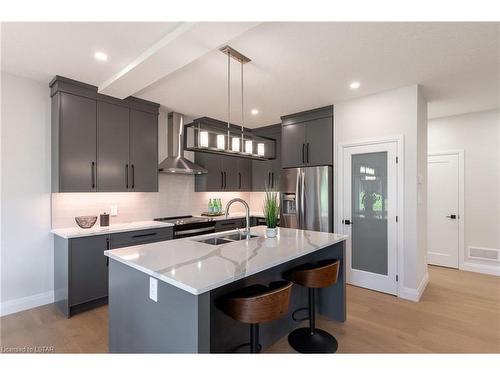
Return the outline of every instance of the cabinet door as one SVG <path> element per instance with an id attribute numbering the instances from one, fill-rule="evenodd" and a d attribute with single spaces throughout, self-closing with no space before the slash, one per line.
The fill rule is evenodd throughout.
<path id="1" fill-rule="evenodd" d="M 243 191 L 252 191 L 252 160 L 248 159 L 239 158 L 237 163 L 238 165 L 238 190 Z"/>
<path id="2" fill-rule="evenodd" d="M 158 192 L 158 115 L 131 109 L 130 109 L 130 157 L 129 190 L 140 192 Z"/>
<path id="3" fill-rule="evenodd" d="M 70 306 L 74 306 L 79 304 L 97 299 L 108 295 L 108 268 L 107 257 L 104 256 L 104 251 L 108 249 L 109 245 L 109 241 L 107 235 L 76 238 L 70 240 L 70 293 L 69 291 Z"/>
<path id="4" fill-rule="evenodd" d="M 97 102 L 97 190 L 103 192 L 115 192 L 128 191 L 129 185 L 129 109 L 125 107 L 104 102 Z"/>
<path id="5" fill-rule="evenodd" d="M 332 165 L 333 151 L 333 121 L 332 117 L 328 117 L 309 121 L 306 124 L 306 164 L 309 166 L 328 165 Z"/>
<path id="6" fill-rule="evenodd" d="M 195 163 L 207 169 L 208 173 L 195 176 L 195 192 L 209 192 L 222 191 L 224 184 L 224 177 L 222 169 L 222 156 L 215 154 L 203 153 L 195 153 Z"/>
<path id="7" fill-rule="evenodd" d="M 306 141 L 306 132 L 304 123 L 297 123 L 299 124 L 294 124 L 283 126 L 282 131 L 282 145 L 285 146 L 281 148 L 281 164 L 283 168 L 300 167 L 304 165 L 304 149 Z"/>
<path id="8" fill-rule="evenodd" d="M 65 93 L 60 93 L 59 124 L 59 192 L 87 192 L 96 191 L 96 100 Z"/>
<path id="9" fill-rule="evenodd" d="M 230 156 L 223 156 L 222 169 L 224 173 L 224 191 L 239 191 L 239 181 L 238 166 L 238 162 L 239 158 Z"/>
<path id="10" fill-rule="evenodd" d="M 263 161 L 254 160 L 252 163 L 252 191 L 265 191 L 266 185 L 270 187 L 271 181 L 271 161 Z"/>

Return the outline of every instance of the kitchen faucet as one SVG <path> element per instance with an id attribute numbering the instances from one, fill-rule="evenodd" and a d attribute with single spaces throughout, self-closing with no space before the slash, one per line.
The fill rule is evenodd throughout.
<path id="1" fill-rule="evenodd" d="M 225 219 L 229 218 L 228 217 L 230 207 L 233 203 L 238 202 L 242 203 L 244 205 L 246 213 L 246 226 L 245 231 L 246 239 L 250 239 L 250 220 L 249 216 L 250 216 L 249 212 L 250 212 L 248 203 L 244 200 L 239 198 L 234 198 L 227 203 L 225 211 Z"/>

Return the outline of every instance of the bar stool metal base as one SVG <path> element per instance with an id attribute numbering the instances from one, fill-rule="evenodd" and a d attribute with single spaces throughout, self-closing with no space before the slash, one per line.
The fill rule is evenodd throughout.
<path id="1" fill-rule="evenodd" d="M 338 346 L 337 340 L 327 332 L 316 328 L 313 334 L 308 326 L 294 330 L 288 335 L 288 341 L 291 347 L 300 353 L 336 353 Z"/>

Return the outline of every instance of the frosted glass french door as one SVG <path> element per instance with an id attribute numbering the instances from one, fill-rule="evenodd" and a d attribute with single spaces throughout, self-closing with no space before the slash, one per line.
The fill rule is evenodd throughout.
<path id="1" fill-rule="evenodd" d="M 347 243 L 347 281 L 351 284 L 391 294 L 397 294 L 397 284 L 396 280 L 397 266 L 397 166 L 396 162 L 397 150 L 397 142 L 383 143 L 348 147 L 344 148 L 342 222 L 343 233 L 350 235 L 350 239 Z"/>

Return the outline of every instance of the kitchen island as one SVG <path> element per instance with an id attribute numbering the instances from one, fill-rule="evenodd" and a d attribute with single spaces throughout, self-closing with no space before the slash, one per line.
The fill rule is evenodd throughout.
<path id="1" fill-rule="evenodd" d="M 276 238 L 265 238 L 265 226 L 251 228 L 252 238 L 215 244 L 215 237 L 238 235 L 235 231 L 141 245 L 106 251 L 104 255 L 109 256 L 109 350 L 113 353 L 222 353 L 248 341 L 248 325 L 232 320 L 216 307 L 217 301 L 229 292 L 254 284 L 265 284 L 282 279 L 283 272 L 301 264 L 326 259 L 340 259 L 341 265 L 338 282 L 331 287 L 318 290 L 318 313 L 332 320 L 345 321 L 346 315 L 345 288 L 345 244 L 346 236 L 330 233 L 280 228 Z M 307 306 L 307 289 L 294 284 L 291 297 L 289 313 L 281 319 L 261 325 L 260 342 L 264 349 L 293 330 L 299 324 L 290 317 L 296 308 Z"/>

